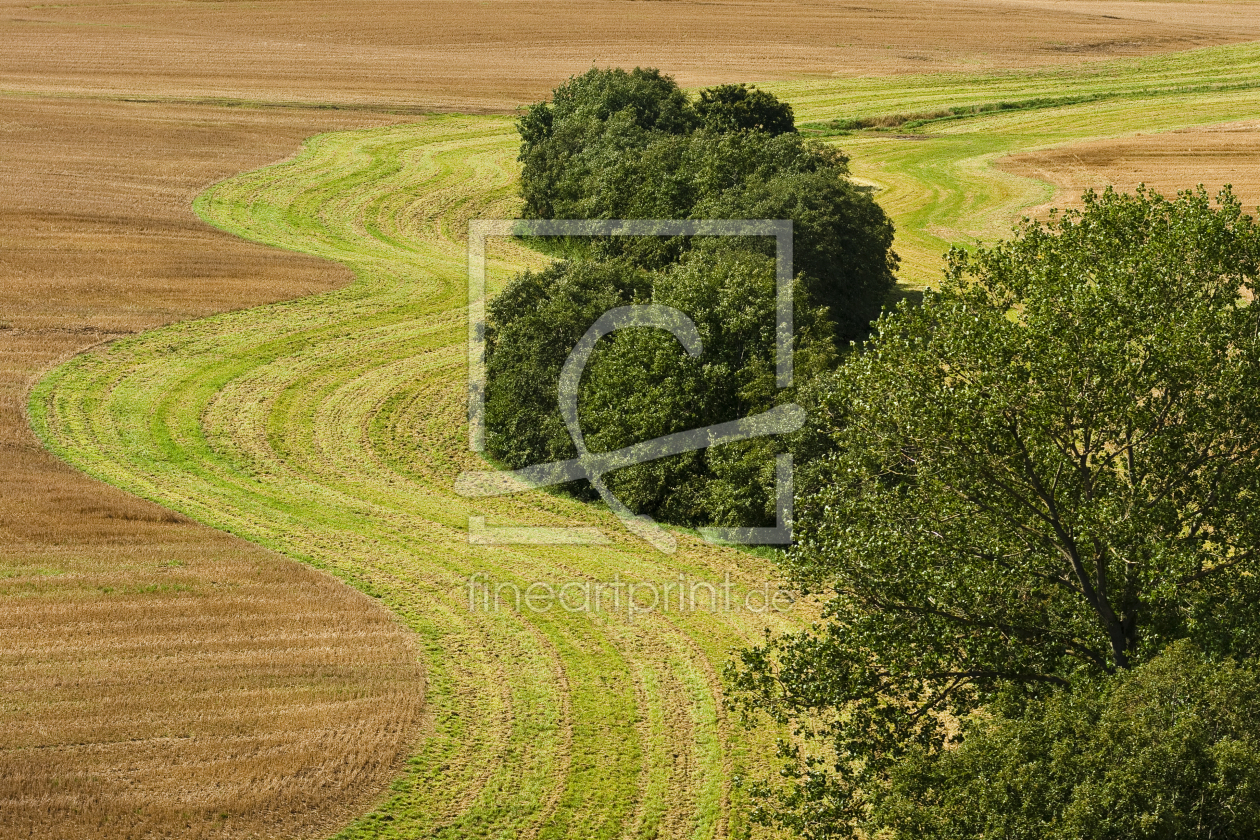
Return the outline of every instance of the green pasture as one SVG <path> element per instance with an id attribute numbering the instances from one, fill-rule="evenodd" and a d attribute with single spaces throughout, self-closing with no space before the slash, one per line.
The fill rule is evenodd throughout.
<path id="1" fill-rule="evenodd" d="M 515 216 L 515 138 L 511 118 L 445 116 L 410 124 L 314 137 L 293 159 L 216 184 L 195 203 L 201 217 L 241 237 L 334 260 L 353 269 L 356 281 L 340 291 L 168 327 L 118 341 L 75 358 L 39 382 L 29 402 L 33 426 L 51 450 L 86 472 L 202 521 L 324 568 L 379 599 L 421 638 L 427 677 L 426 728 L 403 775 L 375 811 L 345 829 L 343 837 L 740 837 L 748 833 L 737 777 L 770 773 L 776 731 L 744 731 L 723 698 L 720 671 L 734 649 L 770 631 L 794 629 L 812 617 L 806 604 L 784 613 L 741 608 L 747 595 L 775 577 L 764 556 L 711 547 L 681 534 L 677 554 L 661 555 L 632 537 L 604 510 L 541 492 L 490 499 L 463 499 L 451 489 L 460 470 L 486 468 L 468 449 L 465 413 L 467 220 Z M 767 85 L 793 102 L 802 123 L 1051 96 L 1099 94 L 1080 104 L 1006 111 L 920 125 L 913 140 L 877 131 L 834 137 L 896 222 L 905 283 L 935 283 L 947 245 L 1001 236 L 1023 209 L 1051 197 L 1047 185 L 997 172 L 990 165 L 1003 154 L 1073 141 L 1260 116 L 1260 46 L 1244 45 L 1068 71 L 847 80 Z M 729 574 L 736 610 L 661 610 L 629 617 L 624 609 L 581 612 L 470 608 L 468 580 L 474 573 L 492 584 L 591 582 L 722 583 Z M 490 525 L 596 526 L 611 538 L 607 546 L 469 545 L 468 517 L 483 516 Z M 490 290 L 543 256 L 505 240 L 489 255 Z"/>
<path id="2" fill-rule="evenodd" d="M 921 115 L 953 107 L 1027 103 L 1039 100 L 1087 100 L 1148 99 L 1185 93 L 1246 90 L 1260 86 L 1260 47 L 1253 42 L 1103 62 L 1090 62 L 1081 66 L 1061 65 L 1014 70 L 995 70 L 974 74 L 952 73 L 914 74 L 833 79 L 813 79 L 762 85 L 792 103 L 800 125 L 822 124 L 830 121 L 894 115 Z"/>
<path id="3" fill-rule="evenodd" d="M 934 283 L 941 277 L 941 256 L 949 247 L 1002 238 L 1026 209 L 1054 199 L 1050 185 L 994 170 L 992 163 L 1005 155 L 1082 141 L 1164 131 L 1260 116 L 1260 44 L 1251 43 L 1089 65 L 1084 68 L 1058 67 L 968 75 L 942 74 L 778 83 L 763 85 L 794 104 L 799 125 L 881 116 L 931 114 L 945 109 L 1078 98 L 1080 104 L 990 112 L 977 116 L 924 122 L 884 131 L 863 131 L 827 138 L 851 155 L 854 175 L 879 188 L 876 198 L 897 224 L 896 250 L 902 258 L 901 281 L 914 287 Z"/>

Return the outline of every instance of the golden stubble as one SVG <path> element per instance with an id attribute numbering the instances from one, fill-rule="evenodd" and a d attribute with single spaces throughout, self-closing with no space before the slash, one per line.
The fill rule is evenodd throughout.
<path id="1" fill-rule="evenodd" d="M 0 176 L 0 605 L 0 837 L 98 838 L 148 836 L 228 837 L 325 835 L 374 804 L 421 733 L 425 683 L 413 637 L 373 600 L 328 575 L 142 501 L 73 470 L 42 449 L 28 427 L 24 405 L 30 385 L 43 371 L 90 345 L 159 324 L 328 289 L 349 280 L 338 266 L 245 243 L 202 224 L 190 209 L 192 197 L 210 181 L 285 156 L 309 133 L 374 121 L 300 112 L 263 113 L 185 106 L 0 98 L 0 128 L 5 154 Z"/>

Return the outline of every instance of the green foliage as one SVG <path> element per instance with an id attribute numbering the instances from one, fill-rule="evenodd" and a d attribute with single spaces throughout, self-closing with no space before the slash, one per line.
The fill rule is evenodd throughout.
<path id="1" fill-rule="evenodd" d="M 695 110 L 703 125 L 710 130 L 722 132 L 747 131 L 757 131 L 774 135 L 795 132 L 793 112 L 789 103 L 779 101 L 772 93 L 742 84 L 723 85 L 701 91 L 699 100 L 695 103 Z"/>
<path id="2" fill-rule="evenodd" d="M 846 156 L 794 133 L 790 106 L 755 88 L 734 84 L 704 91 L 694 105 L 671 81 L 654 70 L 591 70 L 556 89 L 551 101 L 534 105 L 519 121 L 526 216 L 577 219 L 791 219 L 794 223 L 797 379 L 803 382 L 834 360 L 834 344 L 864 337 L 894 287 L 893 225 L 866 192 L 849 182 Z M 663 435 L 744 417 L 790 398 L 775 388 L 775 242 L 772 238 L 607 237 L 563 242 L 550 248 L 576 261 L 520 277 L 490 306 L 487 336 L 487 451 L 514 468 L 576 455 L 557 408 L 558 373 L 577 339 L 605 310 L 634 302 L 675 306 L 700 329 L 705 352 L 693 359 L 664 331 L 643 329 L 620 332 L 599 342 L 579 395 L 580 418 L 591 451 L 615 449 Z M 609 487 L 631 508 L 679 524 L 765 525 L 774 521 L 774 441 L 754 441 L 652 461 L 608 476 Z"/>
<path id="3" fill-rule="evenodd" d="M 556 200 L 573 197 L 575 168 L 582 169 L 581 151 L 614 128 L 634 146 L 641 147 L 653 136 L 690 133 L 701 124 L 691 103 L 671 78 L 654 69 L 626 71 L 619 69 L 600 70 L 593 68 L 584 75 L 573 77 L 555 90 L 551 101 L 533 104 L 517 122 L 522 144 L 519 158 L 523 165 L 521 190 L 525 203 L 524 214 L 530 218 L 566 218 L 556 212 Z"/>
<path id="4" fill-rule="evenodd" d="M 590 451 L 606 451 L 664 435 L 748 416 L 789 400 L 792 394 L 775 386 L 775 277 L 773 260 L 755 251 L 731 249 L 727 244 L 706 239 L 677 262 L 650 273 L 625 261 L 558 263 L 541 272 L 522 274 L 489 304 L 487 328 L 487 437 L 488 450 L 513 468 L 577 455 L 557 407 L 558 372 L 578 339 L 604 311 L 632 302 L 672 306 L 694 320 L 704 348 L 698 357 L 687 356 L 674 337 L 659 329 L 623 329 L 601 341 L 588 364 L 579 394 L 579 416 Z M 760 440 L 674 456 L 621 470 L 606 477 L 610 489 L 631 508 L 683 524 L 761 524 L 774 522 L 773 441 Z M 797 306 L 797 374 L 808 377 L 830 366 L 835 356 L 820 311 Z"/>
<path id="5" fill-rule="evenodd" d="M 814 306 L 827 306 L 840 343 L 863 339 L 895 285 L 892 223 L 868 194 L 848 180 L 848 158 L 833 148 L 781 130 L 791 119 L 789 106 L 763 91 L 731 85 L 704 91 L 694 108 L 672 81 L 653 71 L 592 70 L 557 89 L 551 103 L 538 103 L 520 120 L 523 212 L 529 218 L 602 219 L 635 218 L 688 219 L 790 218 L 795 224 L 795 268 L 806 276 L 804 288 Z M 688 245 L 683 241 L 615 239 L 592 244 L 586 251 L 600 258 L 626 256 L 643 265 L 657 268 L 675 259 Z M 654 109 L 643 100 L 655 96 L 665 103 Z M 757 128 L 761 120 L 770 121 L 770 131 Z M 773 243 L 756 243 L 767 254 Z"/>
<path id="6" fill-rule="evenodd" d="M 793 267 L 803 276 L 803 287 L 813 305 L 826 307 L 840 343 L 863 338 L 894 287 L 893 229 L 890 221 L 869 195 L 847 179 L 847 159 L 838 151 L 793 134 L 774 136 L 754 132 L 722 135 L 702 133 L 660 139 L 635 154 L 614 137 L 586 152 L 588 174 L 572 200 L 556 201 L 555 210 L 562 218 L 621 218 L 792 219 L 794 223 Z M 601 256 L 625 255 L 644 265 L 660 266 L 676 258 L 688 243 L 655 238 L 631 240 L 619 239 L 601 242 L 595 252 Z M 773 255 L 772 239 L 742 243 Z"/>
<path id="7" fill-rule="evenodd" d="M 894 770 L 890 790 L 881 799 L 867 833 L 891 838 L 1005 840 L 1242 840 L 1260 833 L 1260 680 L 1253 663 L 1212 662 L 1188 642 L 1179 642 L 1152 660 L 1121 676 L 1057 695 L 1017 716 L 983 715 L 967 721 L 962 745 L 937 755 L 918 753 Z"/>
<path id="8" fill-rule="evenodd" d="M 831 596 L 819 632 L 777 638 L 747 653 L 734 681 L 752 704 L 793 722 L 831 748 L 831 760 L 791 757 L 798 776 L 779 815 L 809 836 L 846 836 L 889 770 L 910 753 L 932 755 L 946 744 L 949 723 L 999 695 L 1036 699 L 1056 687 L 1134 667 L 1177 639 L 1190 638 L 1211 655 L 1248 655 L 1257 650 L 1260 595 L 1260 308 L 1246 304 L 1260 273 L 1260 231 L 1227 190 L 1215 208 L 1202 189 L 1168 201 L 1154 193 L 1086 195 L 1084 210 L 1057 215 L 1046 225 L 1025 221 L 1012 240 L 969 254 L 952 251 L 944 290 L 882 317 L 868 346 L 819 387 L 815 446 L 828 451 L 808 469 L 797 503 L 797 542 L 785 565 L 799 585 Z M 831 813 L 830 826 L 810 814 Z"/>
<path id="9" fill-rule="evenodd" d="M 746 179 L 742 183 L 717 191 L 697 203 L 691 214 L 705 218 L 781 218 L 794 220 L 794 266 L 801 276 L 803 288 L 811 305 L 825 307 L 840 345 L 864 338 L 895 289 L 896 255 L 892 250 L 893 224 L 868 194 L 840 175 L 843 158 L 828 147 L 813 147 L 825 163 Z M 786 143 L 799 142 L 794 134 L 774 139 Z"/>
<path id="10" fill-rule="evenodd" d="M 541 271 L 519 274 L 487 307 L 486 337 L 488 390 L 486 398 L 487 450 L 514 468 L 576 456 L 557 406 L 559 373 L 569 353 L 589 327 L 607 310 L 632 302 L 644 293 L 648 282 L 644 272 L 625 263 L 559 262 Z"/>
<path id="11" fill-rule="evenodd" d="M 617 115 L 628 113 L 635 125 L 644 130 L 656 130 L 665 133 L 687 133 L 695 129 L 699 122 L 692 104 L 671 77 L 661 74 L 658 70 L 637 68 L 628 72 L 619 68 L 603 70 L 593 68 L 582 75 L 574 77 L 554 90 L 551 101 L 534 104 L 522 120 L 520 133 L 524 144 L 535 144 L 549 134 L 548 127 L 573 122 L 605 122 Z"/>

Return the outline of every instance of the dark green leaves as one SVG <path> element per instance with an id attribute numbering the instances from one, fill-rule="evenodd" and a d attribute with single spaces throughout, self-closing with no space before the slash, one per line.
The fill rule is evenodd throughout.
<path id="1" fill-rule="evenodd" d="M 1260 232 L 1227 191 L 1216 208 L 1201 190 L 1168 201 L 1152 193 L 1087 195 L 1084 210 L 1021 226 L 1012 240 L 973 253 L 952 252 L 945 288 L 881 318 L 869 344 L 819 387 L 815 416 L 828 456 L 812 466 L 810 494 L 797 498 L 797 540 L 786 567 L 802 586 L 828 594 L 828 626 L 817 635 L 776 640 L 749 662 L 752 703 L 805 703 L 837 755 L 827 795 L 865 801 L 912 750 L 941 750 L 949 722 L 998 696 L 1038 698 L 1062 686 L 1135 667 L 1176 639 L 1190 639 L 1211 656 L 1253 656 L 1260 638 L 1260 308 L 1249 304 L 1260 264 Z"/>
<path id="2" fill-rule="evenodd" d="M 891 223 L 867 193 L 850 182 L 844 154 L 794 133 L 790 107 L 763 91 L 736 84 L 709 89 L 695 103 L 656 70 L 591 70 L 556 89 L 550 102 L 535 104 L 520 119 L 523 194 L 526 217 L 576 219 L 788 219 L 794 221 L 795 378 L 802 383 L 834 364 L 835 344 L 863 338 L 894 285 Z M 601 314 L 614 306 L 645 302 L 676 307 L 697 324 L 704 351 L 692 359 L 666 331 L 638 328 L 602 338 L 587 367 L 579 398 L 581 427 L 593 452 L 613 450 L 664 435 L 743 418 L 793 398 L 776 387 L 775 239 L 769 237 L 721 238 L 610 237 L 568 240 L 561 249 L 575 261 L 516 279 L 491 307 L 487 351 L 487 444 L 489 453 L 516 468 L 575 455 L 557 407 L 557 375 L 574 343 Z M 775 454 L 788 446 L 783 440 L 756 439 L 654 461 L 610 474 L 606 483 L 630 508 L 679 524 L 733 526 L 773 525 Z M 796 441 L 816 448 L 817 437 L 804 434 Z"/>
<path id="3" fill-rule="evenodd" d="M 958 749 L 933 756 L 918 751 L 893 772 L 890 793 L 883 799 L 868 830 L 884 829 L 899 837 L 933 840 L 965 837 L 1010 840 L 1243 840 L 1260 832 L 1260 679 L 1252 663 L 1214 662 L 1183 641 L 1146 664 L 1118 678 L 1086 684 L 1028 708 L 1022 716 L 981 715 L 965 723 L 966 738 Z"/>
<path id="4" fill-rule="evenodd" d="M 720 132 L 757 131 L 773 135 L 795 132 L 795 127 L 792 109 L 788 103 L 782 102 L 768 92 L 742 84 L 727 84 L 701 91 L 699 100 L 695 105 L 695 109 L 703 125 L 710 130 Z"/>
<path id="5" fill-rule="evenodd" d="M 894 286 L 895 255 L 892 251 L 892 224 L 868 193 L 848 180 L 847 158 L 834 148 L 802 138 L 791 130 L 791 108 L 766 92 L 734 84 L 706 90 L 693 105 L 671 80 L 653 70 L 593 70 L 556 89 L 552 102 L 536 104 L 520 119 L 523 211 L 528 218 L 603 219 L 792 219 L 795 225 L 795 268 L 803 274 L 811 305 L 827 307 L 840 344 L 864 338 Z M 678 258 L 686 242 L 613 240 L 590 244 L 585 253 L 604 258 L 625 256 L 648 268 L 659 268 Z M 769 242 L 744 243 L 772 256 Z"/>
<path id="6" fill-rule="evenodd" d="M 565 359 L 586 329 L 606 310 L 632 302 L 663 304 L 680 310 L 697 324 L 704 351 L 692 359 L 667 331 L 642 328 L 621 330 L 601 341 L 588 364 L 579 395 L 579 414 L 588 446 L 594 452 L 607 451 L 664 435 L 741 418 L 790 400 L 791 392 L 778 390 L 775 383 L 775 285 L 773 261 L 764 255 L 710 240 L 701 241 L 678 262 L 651 273 L 623 261 L 560 263 L 544 272 L 519 277 L 491 304 L 488 331 L 488 448 L 512 468 L 576 455 L 557 408 L 558 373 Z M 683 524 L 753 525 L 774 523 L 773 454 L 782 444 L 761 440 L 674 456 L 621 470 L 606 477 L 611 490 L 631 508 Z M 797 375 L 807 377 L 831 365 L 835 358 L 819 312 L 797 306 Z"/>

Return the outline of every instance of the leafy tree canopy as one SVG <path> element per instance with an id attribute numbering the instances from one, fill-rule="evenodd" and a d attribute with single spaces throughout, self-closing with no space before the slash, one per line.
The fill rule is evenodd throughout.
<path id="1" fill-rule="evenodd" d="M 758 133 L 718 135 L 703 133 L 661 139 L 636 152 L 620 142 L 613 128 L 602 143 L 587 150 L 582 171 L 586 173 L 571 199 L 558 199 L 553 207 L 558 216 L 568 218 L 736 218 L 792 219 L 794 223 L 794 269 L 803 275 L 803 288 L 813 305 L 826 307 L 840 343 L 863 338 L 895 286 L 892 223 L 868 194 L 847 179 L 847 159 L 838 151 L 793 135 L 772 136 Z M 601 256 L 625 255 L 644 265 L 657 266 L 674 260 L 687 243 L 676 240 L 615 238 L 597 243 L 595 252 Z M 773 256 L 774 240 L 762 239 L 741 243 Z"/>
<path id="2" fill-rule="evenodd" d="M 1055 695 L 1012 717 L 996 712 L 966 721 L 966 736 L 959 748 L 934 755 L 918 752 L 894 771 L 889 793 L 882 800 L 866 830 L 872 835 L 919 840 L 974 838 L 1000 840 L 1242 840 L 1260 835 L 1260 678 L 1253 662 L 1212 661 L 1184 640 L 1148 662 L 1117 677 Z"/>
<path id="3" fill-rule="evenodd" d="M 679 309 L 696 324 L 704 350 L 690 357 L 669 332 L 645 328 L 624 329 L 602 340 L 591 357 L 579 393 L 579 417 L 590 451 L 606 451 L 675 432 L 737 419 L 791 400 L 792 393 L 775 387 L 775 278 L 773 261 L 754 250 L 742 250 L 708 239 L 665 268 L 650 272 L 623 260 L 564 262 L 517 278 L 489 305 L 487 329 L 488 398 L 486 406 L 489 450 L 513 468 L 577 455 L 556 404 L 559 369 L 582 334 L 605 310 L 632 303 L 655 303 Z M 760 440 L 674 456 L 620 470 L 606 477 L 610 489 L 629 507 L 681 524 L 749 525 L 774 523 L 773 441 Z M 835 354 L 821 312 L 797 305 L 796 365 L 799 375 L 807 378 L 832 365 Z"/>
<path id="4" fill-rule="evenodd" d="M 654 69 L 592 69 L 555 89 L 551 100 L 533 104 L 518 121 L 517 126 L 522 142 L 519 159 L 523 164 L 521 192 L 525 202 L 524 213 L 527 218 L 582 218 L 558 212 L 555 203 L 580 196 L 580 178 L 589 171 L 589 165 L 580 158 L 584 149 L 600 143 L 606 134 L 614 134 L 626 149 L 640 149 L 654 138 L 671 135 L 687 135 L 702 125 L 690 100 L 671 78 Z"/>
<path id="5" fill-rule="evenodd" d="M 525 148 L 535 145 L 551 137 L 556 126 L 568 123 L 601 123 L 624 113 L 638 129 L 675 134 L 690 133 L 701 124 L 691 102 L 672 79 L 655 69 L 636 68 L 628 72 L 619 68 L 603 70 L 593 68 L 584 74 L 573 77 L 553 91 L 552 99 L 532 105 L 517 124 Z"/>
<path id="6" fill-rule="evenodd" d="M 654 70 L 592 70 L 556 89 L 552 102 L 537 103 L 520 121 L 524 215 L 531 218 L 597 219 L 640 218 L 682 219 L 765 218 L 795 221 L 795 268 L 806 276 L 803 287 L 813 306 L 826 306 L 840 344 L 862 339 L 895 286 L 892 224 L 867 191 L 849 181 L 846 156 L 834 148 L 784 131 L 792 109 L 766 92 L 734 84 L 704 91 L 695 107 L 671 80 Z M 640 240 L 613 239 L 578 246 L 578 251 L 597 258 L 624 256 L 651 269 L 675 260 L 688 243 L 651 238 Z M 771 254 L 772 242 L 742 243 Z"/>
<path id="7" fill-rule="evenodd" d="M 746 131 L 758 131 L 774 135 L 795 132 L 793 111 L 790 104 L 778 100 L 773 94 L 741 83 L 722 85 L 701 91 L 694 108 L 703 125 L 710 130 L 723 132 Z"/>
<path id="8" fill-rule="evenodd" d="M 597 219 L 791 219 L 794 223 L 796 381 L 804 381 L 833 363 L 836 345 L 864 337 L 894 285 L 891 223 L 867 192 L 850 183 L 844 154 L 791 132 L 791 108 L 766 92 L 737 85 L 709 89 L 695 103 L 656 70 L 592 70 L 557 88 L 550 101 L 536 104 L 520 119 L 523 214 L 533 218 Z M 768 237 L 610 237 L 579 239 L 559 247 L 574 260 L 519 277 L 490 305 L 487 338 L 487 450 L 514 468 L 576 455 L 556 405 L 559 370 L 576 342 L 605 310 L 632 303 L 667 304 L 687 314 L 702 334 L 704 352 L 693 359 L 664 330 L 624 330 L 602 339 L 586 370 L 579 401 L 583 430 L 592 451 L 620 448 L 646 439 L 744 417 L 792 398 L 775 388 L 775 241 Z M 774 522 L 774 453 L 783 442 L 761 440 L 684 454 L 618 471 L 606 481 L 630 508 L 680 524 L 755 525 Z"/>
<path id="9" fill-rule="evenodd" d="M 1169 201 L 1152 192 L 1086 194 L 1084 209 L 1021 225 L 1012 240 L 974 252 L 951 251 L 944 289 L 880 318 L 870 343 L 821 385 L 815 419 L 830 454 L 815 460 L 797 502 L 797 545 L 786 555 L 786 569 L 803 587 L 828 595 L 827 622 L 816 632 L 778 638 L 747 652 L 736 682 L 755 705 L 796 723 L 826 743 L 833 757 L 795 762 L 797 778 L 778 815 L 814 836 L 846 836 L 892 768 L 913 749 L 932 755 L 944 746 L 951 722 L 1006 691 L 1023 697 L 1135 667 L 1176 639 L 1193 639 L 1208 655 L 1251 655 L 1260 639 L 1260 308 L 1250 304 L 1260 270 L 1260 230 L 1227 190 L 1215 208 L 1202 188 Z"/>

